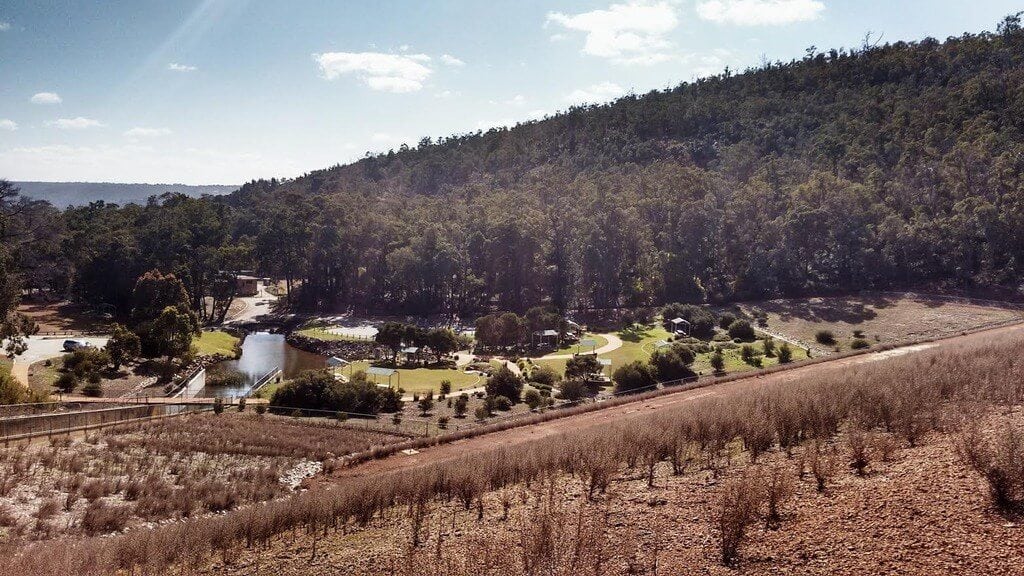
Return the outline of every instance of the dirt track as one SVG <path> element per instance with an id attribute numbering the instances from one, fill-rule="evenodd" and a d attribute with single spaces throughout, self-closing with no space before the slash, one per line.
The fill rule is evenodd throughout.
<path id="1" fill-rule="evenodd" d="M 955 348 L 966 342 L 995 337 L 1024 335 L 1024 324 L 1015 324 L 928 343 L 906 346 L 885 351 L 830 360 L 765 375 L 751 377 L 689 390 L 684 390 L 647 400 L 634 402 L 536 424 L 523 426 L 423 449 L 416 455 L 399 454 L 338 470 L 334 477 L 348 478 L 368 476 L 397 470 L 413 468 L 460 457 L 479 451 L 520 444 L 574 430 L 578 430 L 613 422 L 626 415 L 681 405 L 699 398 L 722 395 L 771 383 L 789 382 L 812 374 L 826 373 L 861 364 L 938 348 Z"/>

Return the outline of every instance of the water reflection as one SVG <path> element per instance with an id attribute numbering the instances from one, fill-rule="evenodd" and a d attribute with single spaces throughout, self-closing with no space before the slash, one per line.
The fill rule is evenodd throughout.
<path id="1" fill-rule="evenodd" d="M 274 368 L 281 368 L 285 378 L 290 378 L 305 370 L 317 369 L 326 367 L 326 359 L 322 356 L 297 349 L 286 343 L 284 335 L 265 332 L 257 332 L 247 335 L 242 344 L 242 354 L 239 359 L 221 362 L 210 367 L 208 371 L 213 373 L 219 370 L 232 370 L 240 372 L 243 376 L 243 385 L 239 387 L 211 386 L 204 387 L 198 396 L 239 396 L 261 377 Z"/>

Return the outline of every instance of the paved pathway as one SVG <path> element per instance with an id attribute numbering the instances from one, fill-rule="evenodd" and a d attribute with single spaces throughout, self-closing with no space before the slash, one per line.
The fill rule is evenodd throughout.
<path id="1" fill-rule="evenodd" d="M 256 320 L 258 318 L 272 313 L 272 309 L 271 304 L 278 298 L 266 291 L 266 287 L 264 283 L 258 282 L 258 292 L 257 296 L 236 298 L 236 300 L 245 305 L 242 309 L 227 319 L 224 324 L 242 323 Z"/>
<path id="2" fill-rule="evenodd" d="M 604 354 L 615 350 L 623 346 L 623 342 L 616 334 L 610 333 L 604 334 L 596 334 L 608 340 L 606 344 L 596 349 L 594 352 L 598 355 Z M 570 359 L 574 357 L 574 354 L 552 354 L 534 360 L 547 360 Z"/>
<path id="3" fill-rule="evenodd" d="M 31 336 L 26 339 L 28 349 L 24 353 L 14 358 L 12 369 L 12 375 L 28 387 L 28 374 L 30 365 L 36 362 L 59 357 L 64 354 L 63 343 L 69 337 L 61 336 Z M 102 347 L 106 345 L 108 337 L 84 337 L 76 336 L 71 339 L 87 342 L 97 347 Z"/>

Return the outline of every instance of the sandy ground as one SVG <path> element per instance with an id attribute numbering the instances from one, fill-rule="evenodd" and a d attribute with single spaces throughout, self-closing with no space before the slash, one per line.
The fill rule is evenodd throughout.
<path id="1" fill-rule="evenodd" d="M 749 314 L 760 310 L 768 315 L 768 331 L 785 337 L 818 351 L 825 349 L 814 341 L 816 332 L 824 328 L 833 332 L 841 348 L 847 350 L 854 331 L 861 331 L 865 339 L 872 343 L 890 343 L 925 338 L 945 337 L 987 326 L 1024 319 L 1024 313 L 1020 308 L 986 301 L 982 302 L 909 293 L 875 293 L 870 295 L 846 297 L 822 297 L 798 299 L 781 299 L 740 305 Z"/>

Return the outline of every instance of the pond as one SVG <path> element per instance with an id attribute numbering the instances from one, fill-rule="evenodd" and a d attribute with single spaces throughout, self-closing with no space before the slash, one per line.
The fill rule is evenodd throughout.
<path id="1" fill-rule="evenodd" d="M 275 334 L 267 332 L 256 332 L 247 335 L 242 344 L 242 354 L 239 359 L 221 362 L 209 367 L 209 373 L 225 370 L 239 371 L 243 376 L 243 385 L 239 387 L 206 386 L 196 395 L 205 397 L 220 396 L 239 396 L 260 378 L 275 368 L 280 368 L 285 378 L 291 378 L 303 371 L 327 367 L 325 357 L 295 348 L 287 343 L 283 334 Z"/>

